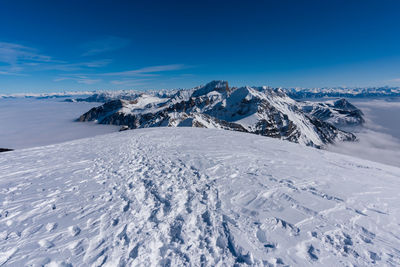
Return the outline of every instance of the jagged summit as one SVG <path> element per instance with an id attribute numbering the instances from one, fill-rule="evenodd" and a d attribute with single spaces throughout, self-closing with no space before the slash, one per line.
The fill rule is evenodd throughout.
<path id="1" fill-rule="evenodd" d="M 192 92 L 192 97 L 196 97 L 206 95 L 211 92 L 229 93 L 229 89 L 228 82 L 226 81 L 220 81 L 214 80 L 216 81 L 212 81 L 203 86 L 201 86 L 194 90 L 193 94 Z"/>
<path id="2" fill-rule="evenodd" d="M 333 102 L 333 106 L 336 108 L 339 108 L 343 110 L 350 111 L 357 110 L 357 108 L 345 99 L 343 98 L 342 98 Z"/>
<path id="3" fill-rule="evenodd" d="M 176 127 L 196 127 L 225 129 L 252 133 L 281 139 L 316 147 L 321 147 L 326 144 L 338 141 L 352 141 L 356 139 L 353 134 L 340 130 L 330 122 L 339 115 L 347 118 L 339 120 L 342 123 L 348 121 L 354 122 L 358 120 L 353 118 L 359 110 L 346 101 L 340 100 L 334 103 L 322 104 L 296 101 L 287 96 L 283 90 L 264 87 L 230 87 L 226 81 L 213 81 L 205 85 L 186 90 L 179 90 L 169 97 L 159 97 L 152 94 L 142 93 L 129 100 L 115 100 L 107 102 L 101 106 L 92 109 L 80 117 L 78 121 L 95 121 L 102 124 L 124 125 L 131 129 L 163 126 Z M 323 112 L 331 115 L 324 117 L 319 115 L 318 111 L 323 108 Z M 358 121 L 362 123 L 361 112 Z"/>

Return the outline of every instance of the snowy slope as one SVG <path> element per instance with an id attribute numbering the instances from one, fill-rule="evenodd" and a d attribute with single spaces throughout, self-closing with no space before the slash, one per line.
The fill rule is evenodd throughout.
<path id="1" fill-rule="evenodd" d="M 400 168 L 393 167 L 302 146 L 271 138 L 229 131 L 193 128 L 161 128 L 134 130 L 49 146 L 2 153 L 0 159 L 0 266 L 40 266 L 48 263 L 69 264 L 76 266 L 154 266 L 158 265 L 185 266 L 231 266 L 235 264 L 260 266 L 285 264 L 294 266 L 321 265 L 327 266 L 378 265 L 394 266 L 400 264 L 400 205 Z"/>

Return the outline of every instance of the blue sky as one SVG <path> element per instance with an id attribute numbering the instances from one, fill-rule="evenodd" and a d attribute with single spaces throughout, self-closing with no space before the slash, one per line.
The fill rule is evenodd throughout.
<path id="1" fill-rule="evenodd" d="M 29 92 L 45 92 L 70 90 L 187 88 L 202 84 L 214 79 L 228 80 L 231 85 L 263 85 L 291 87 L 358 86 L 400 85 L 400 1 L 392 0 L 371 1 L 367 0 L 303 1 L 150 1 L 76 1 L 33 1 L 3 0 L 0 4 L 0 93 Z"/>

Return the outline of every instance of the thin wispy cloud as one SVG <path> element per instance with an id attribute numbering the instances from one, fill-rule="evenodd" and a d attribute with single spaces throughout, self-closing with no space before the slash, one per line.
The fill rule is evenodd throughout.
<path id="1" fill-rule="evenodd" d="M 98 83 L 102 81 L 101 79 L 95 79 L 84 76 L 79 76 L 75 77 L 58 77 L 52 80 L 55 82 L 59 82 L 69 80 L 71 80 L 80 84 L 85 84 L 90 85 Z"/>
<path id="2" fill-rule="evenodd" d="M 89 68 L 101 68 L 106 66 L 111 63 L 111 60 L 107 59 L 108 60 L 100 60 L 83 62 L 71 63 L 51 64 L 44 65 L 39 68 L 41 70 L 53 70 L 68 71 L 72 71 L 83 70 Z"/>
<path id="3" fill-rule="evenodd" d="M 54 60 L 51 57 L 46 55 L 40 54 L 36 49 L 18 44 L 5 42 L 0 42 L 0 62 L 5 63 L 11 65 L 15 65 L 28 62 L 50 62 Z"/>
<path id="4" fill-rule="evenodd" d="M 4 71 L 0 71 L 0 75 L 13 76 L 27 76 L 24 74 L 16 72 Z"/>
<path id="5" fill-rule="evenodd" d="M 107 37 L 86 43 L 81 47 L 85 50 L 87 50 L 81 55 L 84 56 L 91 56 L 109 52 L 120 49 L 129 45 L 130 41 L 126 39 L 118 37 L 112 36 L 107 36 Z"/>
<path id="6" fill-rule="evenodd" d="M 88 79 L 81 79 L 77 81 L 78 83 L 87 84 L 89 85 L 98 83 L 102 80 L 100 79 L 90 79 L 86 78 Z"/>
<path id="7" fill-rule="evenodd" d="M 52 81 L 58 83 L 65 81 L 71 81 L 75 83 L 90 85 L 97 84 L 110 85 L 118 87 L 127 87 L 147 84 L 161 81 L 171 74 L 181 75 L 178 71 L 192 67 L 184 64 L 172 64 L 148 66 L 143 68 L 131 69 L 120 71 L 111 71 L 113 66 L 109 66 L 113 61 L 110 59 L 91 59 L 85 58 L 78 61 L 62 60 L 52 56 L 46 55 L 37 49 L 16 43 L 4 42 L 0 42 L 0 76 L 30 76 L 39 74 L 47 74 Z M 111 36 L 85 44 L 86 50 L 84 55 L 88 56 L 101 54 L 119 49 L 129 44 L 129 41 L 116 37 Z"/>
<path id="8" fill-rule="evenodd" d="M 24 75 L 20 73 L 27 67 L 34 66 L 38 64 L 47 63 L 45 64 L 54 63 L 59 63 L 51 57 L 40 53 L 36 49 L 19 44 L 15 43 L 4 42 L 0 42 L 0 62 L 2 66 L 0 68 L 0 75 Z"/>
<path id="9" fill-rule="evenodd" d="M 165 65 L 150 66 L 142 68 L 132 70 L 117 72 L 111 72 L 103 73 L 99 72 L 83 73 L 69 73 L 63 74 L 52 81 L 58 82 L 67 80 L 71 80 L 80 83 L 93 84 L 99 82 L 104 81 L 112 85 L 119 86 L 133 86 L 142 85 L 146 84 L 151 81 L 162 78 L 162 73 L 172 71 L 176 71 L 184 69 L 189 68 L 189 66 L 182 64 L 171 64 Z M 71 70 L 76 66 L 64 66 L 60 69 L 65 70 Z"/>
<path id="10" fill-rule="evenodd" d="M 153 76 L 159 73 L 163 72 L 180 70 L 188 68 L 189 67 L 183 64 L 171 64 L 169 65 L 163 65 L 146 67 L 138 69 L 125 71 L 104 73 L 101 75 L 108 76 Z"/>
<path id="11" fill-rule="evenodd" d="M 30 74 L 33 72 L 47 71 L 51 70 L 67 72 L 72 71 L 83 71 L 94 68 L 101 68 L 106 66 L 111 63 L 110 59 L 95 60 L 79 62 L 70 62 L 54 59 L 53 57 L 40 53 L 37 49 L 19 44 L 16 43 L 0 42 L 0 62 L 2 66 L 0 68 L 0 75 L 5 75 L 22 76 Z"/>
<path id="12" fill-rule="evenodd" d="M 119 80 L 112 80 L 111 79 L 110 84 L 115 85 L 117 85 L 122 86 L 120 85 L 127 86 L 134 86 L 146 84 L 147 81 L 150 81 L 147 79 L 123 79 Z"/>

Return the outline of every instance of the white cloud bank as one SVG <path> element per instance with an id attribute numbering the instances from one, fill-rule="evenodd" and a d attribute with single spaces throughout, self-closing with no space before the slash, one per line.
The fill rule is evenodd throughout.
<path id="1" fill-rule="evenodd" d="M 354 104 L 362 109 L 366 117 L 366 122 L 365 127 L 359 130 L 356 134 L 359 140 L 358 142 L 348 142 L 337 144 L 328 148 L 328 150 L 339 153 L 346 154 L 378 162 L 392 165 L 400 167 L 400 99 L 392 101 L 378 100 L 371 100 L 355 101 Z"/>
<path id="2" fill-rule="evenodd" d="M 60 100 L 48 99 L 43 100 L 19 98 L 20 99 L 0 99 L 0 147 L 6 148 L 17 149 L 47 145 L 108 133 L 118 131 L 119 127 L 107 125 L 100 125 L 92 123 L 81 123 L 73 121 L 94 106 L 99 105 L 99 103 L 74 103 L 60 102 Z"/>
<path id="3" fill-rule="evenodd" d="M 99 103 L 66 103 L 51 99 L 42 100 L 32 99 L 0 99 L 0 147 L 17 149 L 51 144 L 118 131 L 119 127 L 106 125 L 99 125 L 92 123 L 78 123 L 73 120 Z M 360 107 L 366 115 L 367 123 L 357 134 L 359 142 L 346 142 L 330 146 L 328 150 L 336 152 L 400 167 L 400 115 L 400 100 L 389 102 L 381 100 L 369 100 L 361 102 L 355 102 L 356 106 Z"/>

